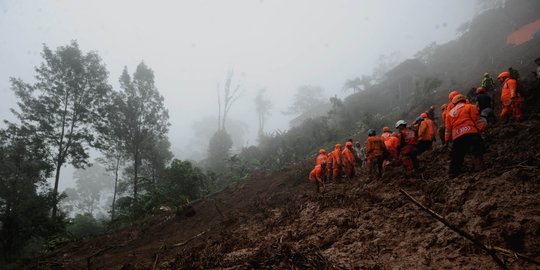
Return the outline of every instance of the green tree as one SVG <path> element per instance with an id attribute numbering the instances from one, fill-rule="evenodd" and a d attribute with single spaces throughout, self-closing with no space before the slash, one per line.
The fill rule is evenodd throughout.
<path id="1" fill-rule="evenodd" d="M 211 170 L 217 173 L 221 173 L 225 172 L 226 168 L 226 164 L 229 157 L 229 152 L 233 144 L 232 140 L 229 134 L 223 129 L 219 130 L 210 138 L 208 150 L 208 162 L 207 167 Z"/>
<path id="2" fill-rule="evenodd" d="M 133 196 L 135 203 L 138 197 L 139 187 L 140 168 L 144 158 L 149 155 L 149 151 L 156 142 L 167 141 L 166 135 L 168 131 L 169 123 L 168 121 L 169 117 L 167 109 L 164 107 L 163 98 L 155 87 L 153 71 L 142 62 L 137 67 L 132 80 L 125 67 L 120 78 L 120 83 L 122 91 L 120 94 L 119 113 L 124 122 L 124 129 L 122 132 L 125 143 L 126 152 L 133 163 L 133 174 L 132 176 Z"/>
<path id="3" fill-rule="evenodd" d="M 44 46 L 42 54 L 44 61 L 36 70 L 36 84 L 30 84 L 26 83 L 20 79 L 11 78 L 12 88 L 19 100 L 19 112 L 13 111 L 23 124 L 31 129 L 35 129 L 40 139 L 44 141 L 55 167 L 55 178 L 52 205 L 52 216 L 55 217 L 57 213 L 58 197 L 58 187 L 62 165 L 69 163 L 77 168 L 82 168 L 88 163 L 88 146 L 92 146 L 94 142 L 92 127 L 95 119 L 100 119 L 97 115 L 97 109 L 105 103 L 107 95 L 111 88 L 107 81 L 108 72 L 96 52 L 83 53 L 74 40 L 71 44 L 57 48 L 55 52 Z"/>
<path id="4" fill-rule="evenodd" d="M 103 167 L 98 164 L 94 164 L 85 169 L 79 169 L 74 172 L 74 179 L 76 179 L 76 189 L 68 189 L 65 191 L 67 195 L 66 202 L 75 206 L 76 209 L 82 213 L 87 214 L 94 215 L 95 210 L 99 209 L 99 205 L 101 201 L 103 191 L 112 188 L 112 176 L 108 174 L 104 167 Z"/>
<path id="5" fill-rule="evenodd" d="M 347 90 L 351 89 L 355 92 L 359 92 L 364 91 L 372 86 L 372 79 L 370 76 L 362 75 L 362 77 L 357 77 L 353 79 L 350 79 L 346 81 L 343 87 L 343 90 Z"/>
<path id="6" fill-rule="evenodd" d="M 104 226 L 90 214 L 86 213 L 87 214 L 77 214 L 70 224 L 66 228 L 68 232 L 69 232 L 77 238 L 81 238 L 87 236 L 94 235 L 100 233 L 104 231 Z"/>
<path id="7" fill-rule="evenodd" d="M 7 129 L 0 131 L 0 247 L 2 253 L 5 260 L 10 261 L 15 258 L 32 238 L 45 237 L 54 232 L 55 228 L 49 216 L 50 194 L 46 181 L 53 169 L 52 162 L 48 159 L 47 146 L 37 135 L 36 130 L 26 127 L 18 127 L 10 124 Z"/>

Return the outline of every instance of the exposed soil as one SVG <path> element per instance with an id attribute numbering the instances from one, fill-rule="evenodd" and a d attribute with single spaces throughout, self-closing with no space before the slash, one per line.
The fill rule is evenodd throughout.
<path id="1" fill-rule="evenodd" d="M 69 244 L 36 260 L 31 267 L 42 269 L 298 269 L 497 269 L 496 265 L 490 256 L 415 206 L 398 192 L 401 187 L 425 205 L 486 244 L 510 249 L 540 260 L 540 114 L 533 114 L 524 122 L 497 126 L 484 135 L 490 151 L 485 155 L 485 169 L 479 172 L 468 172 L 454 179 L 447 178 L 448 150 L 437 144 L 433 150 L 421 156 L 422 172 L 406 180 L 400 168 L 391 168 L 381 180 L 369 181 L 364 172 L 356 179 L 328 185 L 326 194 L 315 194 L 315 187 L 305 179 L 313 161 L 306 161 L 281 172 L 270 175 L 258 174 L 245 181 L 193 204 L 189 216 L 158 212 L 151 217 L 117 232 Z M 511 257 L 499 255 L 511 269 L 539 269 L 539 266 Z"/>

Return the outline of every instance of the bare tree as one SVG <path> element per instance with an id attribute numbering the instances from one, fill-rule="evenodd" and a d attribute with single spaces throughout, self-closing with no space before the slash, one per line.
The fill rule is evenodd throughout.
<path id="1" fill-rule="evenodd" d="M 264 94 L 266 91 L 266 89 L 262 88 L 260 89 L 259 89 L 256 96 L 254 100 L 256 109 L 258 115 L 259 129 L 259 134 L 262 134 L 263 132 L 266 118 L 272 106 L 272 105 L 271 101 L 264 98 Z"/>

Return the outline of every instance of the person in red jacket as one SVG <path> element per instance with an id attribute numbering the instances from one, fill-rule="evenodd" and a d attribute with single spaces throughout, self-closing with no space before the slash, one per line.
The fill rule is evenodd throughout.
<path id="1" fill-rule="evenodd" d="M 451 160 L 450 164 L 449 173 L 450 177 L 458 176 L 461 171 L 465 155 L 468 153 L 472 153 L 474 157 L 474 163 L 475 169 L 479 169 L 482 162 L 482 155 L 485 150 L 484 149 L 482 139 L 476 126 L 476 123 L 480 118 L 477 107 L 474 105 L 467 103 L 464 95 L 456 95 L 452 102 L 454 105 L 452 109 L 448 111 L 446 118 L 446 124 L 445 141 L 449 142 L 452 141 L 452 147 L 450 155 Z"/>
<path id="2" fill-rule="evenodd" d="M 500 120 L 507 121 L 510 115 L 513 114 L 514 118 L 519 123 L 522 119 L 521 103 L 522 103 L 521 97 L 517 91 L 517 84 L 516 80 L 510 77 L 510 72 L 506 72 L 499 74 L 498 78 L 502 85 L 501 98 L 502 109 L 500 115 Z"/>
<path id="3" fill-rule="evenodd" d="M 345 170 L 345 173 L 349 180 L 353 178 L 355 175 L 355 168 L 356 162 L 353 151 L 352 150 L 353 143 L 347 140 L 346 145 L 346 146 L 342 152 L 342 163 Z"/>
<path id="4" fill-rule="evenodd" d="M 316 184 L 317 189 L 317 193 L 324 192 L 325 187 L 324 182 L 324 172 L 326 169 L 326 162 L 325 164 L 324 162 L 320 164 L 315 166 L 314 168 L 310 173 L 308 179 Z"/>
<path id="5" fill-rule="evenodd" d="M 399 131 L 400 141 L 400 145 L 398 149 L 399 153 L 401 157 L 402 163 L 408 172 L 419 169 L 419 165 L 417 157 L 417 139 L 415 134 L 412 130 L 407 127 L 407 123 L 403 120 L 399 120 L 396 124 L 396 127 Z"/>
<path id="6" fill-rule="evenodd" d="M 332 179 L 331 181 L 333 182 L 342 177 L 342 165 L 343 167 L 342 160 L 342 148 L 341 144 L 336 144 L 335 147 L 334 151 L 331 152 L 332 156 L 332 162 L 333 160 L 332 167 Z"/>

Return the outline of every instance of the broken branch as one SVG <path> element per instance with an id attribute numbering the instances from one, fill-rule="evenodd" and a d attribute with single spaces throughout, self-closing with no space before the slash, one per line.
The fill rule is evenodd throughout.
<path id="1" fill-rule="evenodd" d="M 432 210 L 428 208 L 423 205 L 402 189 L 398 190 L 404 195 L 412 202 L 433 217 L 458 234 L 474 243 L 477 247 L 487 252 L 501 269 L 508 269 L 505 263 L 499 259 L 495 253 L 495 250 L 489 248 L 485 246 L 485 245 L 468 233 L 460 229 L 452 224 L 447 220 Z"/>

